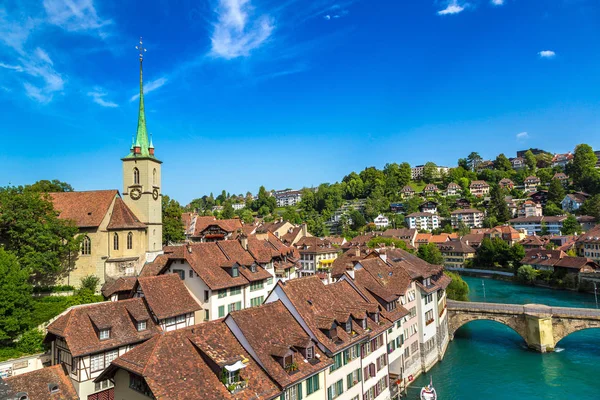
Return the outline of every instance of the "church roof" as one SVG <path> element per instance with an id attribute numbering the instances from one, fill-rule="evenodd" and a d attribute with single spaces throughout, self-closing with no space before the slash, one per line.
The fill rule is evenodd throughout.
<path id="1" fill-rule="evenodd" d="M 109 210 L 110 206 L 115 198 L 119 196 L 117 190 L 101 190 L 97 191 L 68 192 L 54 193 L 49 193 L 55 210 L 59 213 L 59 218 L 74 221 L 79 228 L 90 227 L 98 227 Z"/>
<path id="2" fill-rule="evenodd" d="M 109 223 L 107 227 L 108 230 L 127 229 L 141 229 L 146 228 L 146 225 L 139 221 L 139 220 L 131 210 L 120 197 L 117 197 L 113 208 L 111 218 Z"/>

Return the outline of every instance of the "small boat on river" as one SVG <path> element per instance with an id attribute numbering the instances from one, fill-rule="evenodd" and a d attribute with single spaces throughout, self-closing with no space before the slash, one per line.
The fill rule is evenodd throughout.
<path id="1" fill-rule="evenodd" d="M 432 383 L 432 377 L 430 380 L 430 384 L 422 388 L 420 394 L 420 399 L 423 400 L 437 400 L 437 393 Z"/>

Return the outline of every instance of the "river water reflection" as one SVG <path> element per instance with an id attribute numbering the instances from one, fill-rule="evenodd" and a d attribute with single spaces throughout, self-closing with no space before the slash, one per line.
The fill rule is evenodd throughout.
<path id="1" fill-rule="evenodd" d="M 474 321 L 459 329 L 450 345 L 443 361 L 432 369 L 427 376 L 421 376 L 409 391 L 409 398 L 418 399 L 418 388 L 427 383 L 431 374 L 440 400 L 553 399 L 559 400 L 574 399 L 600 399 L 600 329 L 592 329 L 576 332 L 559 342 L 556 353 L 541 354 L 527 350 L 526 345 L 518 334 L 502 324 L 490 321 Z M 566 307 L 596 307 L 594 295 L 523 286 L 497 280 L 464 277 L 471 289 L 470 300 L 475 301 L 522 304 L 532 303 Z"/>

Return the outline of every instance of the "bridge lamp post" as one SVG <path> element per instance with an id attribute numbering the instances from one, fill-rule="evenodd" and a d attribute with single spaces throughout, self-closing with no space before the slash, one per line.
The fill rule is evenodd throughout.
<path id="1" fill-rule="evenodd" d="M 484 302 L 486 302 L 486 297 L 485 284 L 483 279 L 482 281 L 483 292 L 484 298 Z"/>
<path id="2" fill-rule="evenodd" d="M 594 291 L 596 307 L 598 310 L 598 302 L 597 291 L 597 287 L 596 282 L 592 283 L 594 284 Z"/>

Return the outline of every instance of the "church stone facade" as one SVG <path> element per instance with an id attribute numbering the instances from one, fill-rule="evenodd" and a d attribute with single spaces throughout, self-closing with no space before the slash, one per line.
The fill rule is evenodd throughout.
<path id="1" fill-rule="evenodd" d="M 137 133 L 128 154 L 122 159 L 123 173 L 123 190 L 122 197 L 117 190 L 106 190 L 79 192 L 51 193 L 51 198 L 60 218 L 71 220 L 77 225 L 83 238 L 81 249 L 72 269 L 65 276 L 62 283 L 78 287 L 85 276 L 94 275 L 100 278 L 100 284 L 122 277 L 138 275 L 145 263 L 153 261 L 162 251 L 162 211 L 161 162 L 155 157 L 153 144 L 147 133 L 144 104 L 142 73 L 142 59 L 140 56 L 140 94 Z"/>

